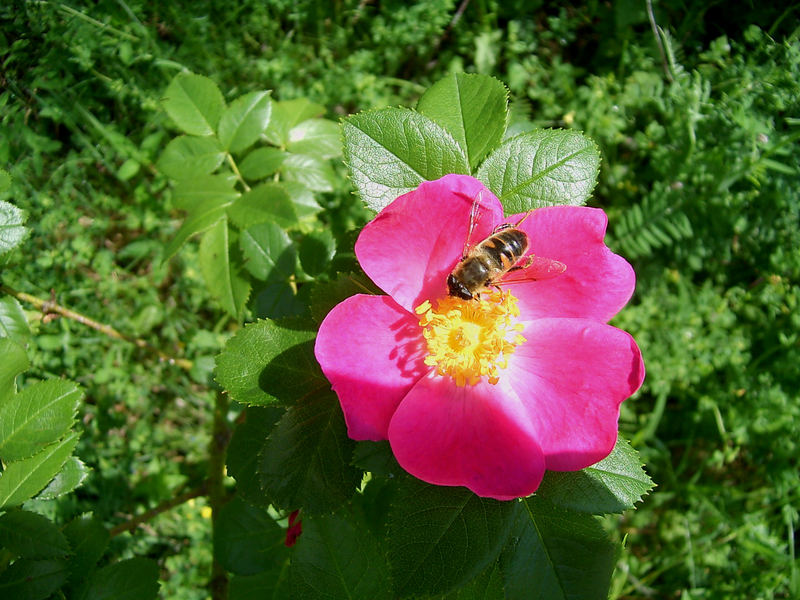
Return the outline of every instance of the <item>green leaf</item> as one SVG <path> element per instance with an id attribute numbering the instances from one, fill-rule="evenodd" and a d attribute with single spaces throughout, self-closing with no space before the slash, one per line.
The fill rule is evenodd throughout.
<path id="1" fill-rule="evenodd" d="M 289 131 L 299 123 L 320 115 L 325 112 L 324 106 L 312 102 L 305 98 L 299 98 L 291 100 L 273 103 L 273 113 L 265 133 L 268 140 L 276 146 L 286 147 L 289 140 Z"/>
<path id="2" fill-rule="evenodd" d="M 322 373 L 314 356 L 314 341 L 316 333 L 311 325 L 298 319 L 285 319 L 278 321 L 265 320 L 248 324 L 228 341 L 222 353 L 218 356 L 215 372 L 216 380 L 236 401 L 246 404 L 265 405 L 275 403 L 289 403 L 299 399 L 317 389 L 327 388 L 329 384 Z"/>
<path id="3" fill-rule="evenodd" d="M 407 477 L 401 484 L 395 506 L 389 517 L 389 558 L 397 592 L 402 596 L 417 594 L 439 594 L 446 593 L 472 579 L 497 559 L 516 517 L 515 502 L 502 502 L 480 497 L 465 488 L 454 488 L 430 485 Z"/>
<path id="4" fill-rule="evenodd" d="M 386 561 L 377 541 L 369 531 L 365 523 L 354 515 L 335 515 L 303 518 L 303 532 L 295 548 L 289 572 L 292 596 L 296 598 L 320 598 L 320 590 L 324 590 L 324 597 L 331 599 L 367 599 L 376 600 L 393 598 Z"/>
<path id="5" fill-rule="evenodd" d="M 653 486 L 653 482 L 644 471 L 638 454 L 626 440 L 618 439 L 616 446 L 608 457 L 588 468 L 574 472 L 547 472 L 537 492 L 537 496 L 546 498 L 554 504 L 572 510 L 594 514 L 619 513 L 634 506 Z"/>
<path id="6" fill-rule="evenodd" d="M 215 137 L 206 137 L 186 136 L 182 135 L 171 140 L 165 148 L 156 165 L 159 170 L 172 179 L 193 181 L 197 175 L 208 175 L 217 169 L 222 163 L 225 157 L 225 153 Z"/>
<path id="7" fill-rule="evenodd" d="M 285 229 L 297 225 L 298 219 L 294 206 L 288 192 L 282 184 L 269 182 L 258 186 L 245 193 L 228 208 L 228 216 L 235 225 L 241 229 L 245 229 L 257 224 L 268 222 L 276 223 Z"/>
<path id="8" fill-rule="evenodd" d="M 221 509 L 215 524 L 213 546 L 215 559 L 229 571 L 243 575 L 253 575 L 282 562 L 285 558 L 285 532 L 270 516 L 265 509 L 251 505 L 240 498 L 234 498 Z"/>
<path id="9" fill-rule="evenodd" d="M 0 363 L 0 410 L 13 397 L 16 392 L 15 379 L 18 374 L 26 370 L 30 365 L 25 349 L 8 338 L 0 339 L 0 355 L 3 359 Z"/>
<path id="10" fill-rule="evenodd" d="M 447 130 L 467 155 L 470 167 L 473 171 L 480 162 L 502 139 L 507 126 L 508 116 L 508 91 L 500 81 L 485 75 L 454 73 L 441 80 L 429 88 L 418 101 L 417 110 L 437 123 Z"/>
<path id="11" fill-rule="evenodd" d="M 9 203 L 4 201 L 0 201 L 0 255 L 1 255 L 19 246 L 29 232 L 27 227 L 23 226 L 27 218 L 24 211 Z"/>
<path id="12" fill-rule="evenodd" d="M 239 152 L 247 148 L 257 141 L 269 123 L 272 106 L 269 91 L 256 91 L 244 95 L 233 101 L 224 111 L 219 122 L 219 139 L 224 149 L 234 153 Z"/>
<path id="13" fill-rule="evenodd" d="M 274 280 L 288 281 L 295 271 L 296 261 L 295 245 L 283 229 L 274 223 L 261 223 L 248 228 L 242 232 L 240 239 L 240 246 L 244 257 L 246 261 L 245 266 L 252 276 L 263 281 Z"/>
<path id="14" fill-rule="evenodd" d="M 333 191 L 338 179 L 331 165 L 326 161 L 313 156 L 301 154 L 289 154 L 284 160 L 280 168 L 280 172 L 286 180 L 302 184 L 312 191 L 328 192 Z"/>
<path id="15" fill-rule="evenodd" d="M 202 136 L 212 135 L 215 131 L 224 107 L 224 99 L 216 84 L 210 79 L 204 76 L 184 72 L 175 76 L 165 91 L 163 106 L 165 110 L 179 128 L 188 134 Z"/>
<path id="16" fill-rule="evenodd" d="M 358 467 L 373 474 L 385 477 L 395 477 L 404 472 L 396 460 L 391 449 L 390 443 L 386 440 L 377 442 L 369 441 L 357 441 L 352 460 L 352 464 Z"/>
<path id="17" fill-rule="evenodd" d="M 283 408 L 276 406 L 261 407 L 257 406 L 251 406 L 246 408 L 234 431 L 227 449 L 226 456 L 227 473 L 236 480 L 236 489 L 238 494 L 251 504 L 268 506 L 269 502 L 265 500 L 264 495 L 261 490 L 257 472 L 258 454 L 263 446 L 265 440 L 274 426 L 284 413 Z"/>
<path id="18" fill-rule="evenodd" d="M 563 600 L 579 598 L 583 600 L 605 600 L 608 596 L 611 575 L 614 567 L 615 547 L 608 539 L 596 517 L 556 507 L 545 500 L 531 497 L 518 504 L 518 521 L 512 534 L 511 542 L 504 551 L 501 560 L 507 598 L 534 598 L 546 600 Z"/>
<path id="19" fill-rule="evenodd" d="M 320 159 L 330 159 L 340 156 L 342 151 L 341 142 L 341 130 L 338 123 L 325 119 L 307 119 L 289 130 L 287 148 L 292 153 L 310 155 Z"/>
<path id="20" fill-rule="evenodd" d="M 73 456 L 68 458 L 65 464 L 48 485 L 35 497 L 40 500 L 51 500 L 71 492 L 75 489 L 88 477 L 90 470 L 81 460 Z"/>
<path id="21" fill-rule="evenodd" d="M 489 567 L 463 587 L 459 588 L 448 595 L 444 596 L 443 600 L 505 600 L 506 597 L 504 593 L 502 573 L 500 569 L 499 561 L 495 561 Z"/>
<path id="22" fill-rule="evenodd" d="M 15 600 L 42 600 L 48 597 L 62 586 L 68 576 L 66 561 L 55 559 L 40 560 L 18 559 L 0 575 L 0 597 Z"/>
<path id="23" fill-rule="evenodd" d="M 174 187 L 173 199 L 175 207 L 182 210 L 191 211 L 190 218 L 205 207 L 216 205 L 230 204 L 240 196 L 239 192 L 234 188 L 237 180 L 235 175 L 228 173 L 216 175 L 195 175 L 179 180 Z"/>
<path id="24" fill-rule="evenodd" d="M 159 589 L 158 578 L 158 565 L 152 560 L 138 557 L 117 562 L 101 569 L 93 574 L 84 597 L 85 600 L 148 600 L 156 598 Z"/>
<path id="25" fill-rule="evenodd" d="M 95 518 L 84 516 L 73 519 L 65 526 L 64 531 L 73 552 L 68 563 L 70 573 L 68 587 L 70 591 L 77 592 L 77 588 L 85 587 L 88 582 L 87 575 L 95 566 L 105 552 L 110 540 L 109 531 Z M 77 593 L 72 593 L 66 597 L 83 597 Z"/>
<path id="26" fill-rule="evenodd" d="M 283 181 L 279 184 L 288 192 L 296 214 L 299 219 L 313 216 L 320 212 L 322 209 L 315 199 L 312 191 L 302 184 L 294 181 Z"/>
<path id="27" fill-rule="evenodd" d="M 72 453 L 79 438 L 79 433 L 72 433 L 56 443 L 47 446 L 36 454 L 29 458 L 9 463 L 0 476 L 0 508 L 15 506 L 26 501 L 42 490 L 59 471 Z"/>
<path id="28" fill-rule="evenodd" d="M 82 395 L 80 391 L 73 382 L 58 380 L 49 380 L 36 383 L 26 388 L 0 405 L 0 459 L 6 463 L 30 457 L 43 446 L 56 441 L 70 429 Z"/>
<path id="29" fill-rule="evenodd" d="M 0 338 L 7 338 L 19 344 L 25 344 L 29 339 L 31 334 L 27 319 L 23 310 L 16 298 L 9 296 L 5 296 L 0 299 Z"/>
<path id="30" fill-rule="evenodd" d="M 590 139 L 575 131 L 553 130 L 537 130 L 510 138 L 488 156 L 480 168 L 477 176 L 501 201 L 507 213 L 517 213 L 549 205 L 581 205 L 585 203 L 596 183 L 600 159 L 597 147 Z"/>
<path id="31" fill-rule="evenodd" d="M 0 516 L 0 546 L 10 551 L 14 556 L 34 559 L 55 558 L 63 557 L 70 553 L 70 546 L 65 536 L 54 523 L 42 515 L 27 511 L 10 511 Z"/>
<path id="32" fill-rule="evenodd" d="M 200 206 L 186 219 L 173 238 L 164 250 L 164 261 L 169 260 L 186 242 L 190 237 L 208 230 L 224 220 L 226 207 L 230 206 L 231 202 L 223 198 L 217 197 L 208 200 Z"/>
<path id="33" fill-rule="evenodd" d="M 227 218 L 222 218 L 206 232 L 200 244 L 198 255 L 199 265 L 208 289 L 213 297 L 219 301 L 223 309 L 237 321 L 241 320 L 244 307 L 250 292 L 250 284 L 239 272 L 239 267 L 232 262 L 230 254 L 230 240 L 228 222 Z"/>
<path id="34" fill-rule="evenodd" d="M 289 154 L 276 148 L 268 147 L 261 147 L 253 150 L 244 158 L 239 166 L 239 171 L 244 178 L 251 181 L 262 179 L 274 174 L 279 168 L 284 160 Z"/>
<path id="35" fill-rule="evenodd" d="M 336 251 L 336 241 L 331 230 L 314 231 L 308 234 L 301 240 L 299 248 L 299 256 L 301 265 L 304 271 L 309 275 L 314 276 L 322 273 L 330 263 Z"/>
<path id="36" fill-rule="evenodd" d="M 279 600 L 291 597 L 288 588 L 288 558 L 284 563 L 257 574 L 248 576 L 235 575 L 230 579 L 228 600 L 243 600 L 266 599 Z"/>
<path id="37" fill-rule="evenodd" d="M 348 501 L 355 491 L 361 479 L 361 472 L 349 465 L 354 443 L 348 438 L 341 408 L 335 395 L 327 389 L 290 407 L 272 431 L 261 452 L 258 467 L 264 492 L 275 506 L 288 510 L 303 507 L 304 513 L 315 514 L 331 511 Z"/>
<path id="38" fill-rule="evenodd" d="M 463 150 L 446 130 L 425 116 L 407 109 L 387 108 L 380 110 L 360 113 L 343 120 L 344 158 L 351 171 L 353 183 L 366 204 L 375 211 L 379 211 L 399 196 L 415 188 L 423 181 L 437 179 L 449 173 L 470 174 L 469 164 Z"/>

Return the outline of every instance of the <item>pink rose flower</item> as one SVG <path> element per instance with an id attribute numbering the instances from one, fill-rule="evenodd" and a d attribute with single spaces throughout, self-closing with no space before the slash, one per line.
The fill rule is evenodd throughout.
<path id="1" fill-rule="evenodd" d="M 537 490 L 545 470 L 568 471 L 584 469 L 607 456 L 615 445 L 620 404 L 640 387 L 645 374 L 640 352 L 632 336 L 606 323 L 630 300 L 636 278 L 630 265 L 603 244 L 607 218 L 603 210 L 584 207 L 558 206 L 536 209 L 519 226 L 531 241 L 528 253 L 564 263 L 566 271 L 546 279 L 500 284 L 502 292 L 483 291 L 480 299 L 464 300 L 448 296 L 447 277 L 461 258 L 476 197 L 481 207 L 471 238 L 472 247 L 490 235 L 499 223 L 516 223 L 523 215 L 504 216 L 500 202 L 480 181 L 465 175 L 448 175 L 397 198 L 364 227 L 354 249 L 364 271 L 388 296 L 356 295 L 337 305 L 322 322 L 315 346 L 316 357 L 340 401 L 350 437 L 356 440 L 388 440 L 400 465 L 415 477 L 436 485 L 465 486 L 481 496 L 504 500 L 527 496 Z"/>

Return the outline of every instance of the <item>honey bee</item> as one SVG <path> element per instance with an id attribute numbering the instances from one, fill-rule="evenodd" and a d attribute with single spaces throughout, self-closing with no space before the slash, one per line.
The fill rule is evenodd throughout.
<path id="1" fill-rule="evenodd" d="M 470 215 L 470 225 L 461 259 L 447 277 L 449 295 L 468 300 L 480 297 L 481 292 L 491 287 L 499 288 L 500 284 L 509 273 L 520 271 L 522 276 L 504 282 L 514 283 L 547 279 L 557 276 L 566 271 L 566 265 L 558 261 L 530 254 L 526 256 L 530 244 L 528 235 L 518 227 L 533 211 L 527 211 L 516 224 L 504 223 L 495 227 L 490 235 L 473 247 L 470 247 L 470 237 L 477 221 L 480 193 L 473 203 Z"/>

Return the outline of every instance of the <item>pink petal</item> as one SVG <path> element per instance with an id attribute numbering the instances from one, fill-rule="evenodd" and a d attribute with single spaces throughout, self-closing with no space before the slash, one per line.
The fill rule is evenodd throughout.
<path id="1" fill-rule="evenodd" d="M 397 198 L 363 229 L 355 245 L 355 251 L 360 264 L 367 275 L 399 304 L 410 311 L 424 300 L 447 295 L 446 277 L 461 258 L 468 232 L 471 208 L 475 199 L 480 197 L 480 213 L 470 240 L 474 246 L 490 234 L 494 226 L 502 222 L 502 207 L 496 197 L 476 179 L 462 175 L 448 175 L 438 180 L 423 183 L 415 190 Z"/>
<path id="2" fill-rule="evenodd" d="M 335 307 L 321 323 L 315 347 L 316 358 L 338 397 L 343 410 L 350 438 L 358 440 L 387 440 L 390 420 L 398 404 L 417 380 L 430 370 L 423 362 L 424 345 L 417 318 L 401 308 L 388 296 L 357 295 L 347 299 Z"/>
<path id="3" fill-rule="evenodd" d="M 511 357 L 506 370 L 509 384 L 524 405 L 536 437 L 546 457 L 546 467 L 550 470 L 579 470 L 597 462 L 609 454 L 616 442 L 619 405 L 639 388 L 644 378 L 644 367 L 639 349 L 629 334 L 612 326 L 586 319 L 542 319 L 526 322 L 523 334 L 527 341 L 518 347 Z"/>
<path id="4" fill-rule="evenodd" d="M 514 285 L 510 289 L 520 300 L 520 309 L 524 318 L 554 317 L 573 317 L 588 318 L 606 322 L 626 304 L 634 291 L 635 275 L 631 266 L 624 258 L 613 253 L 603 242 L 608 220 L 603 210 L 585 207 L 555 206 L 534 210 L 520 225 L 530 238 L 530 253 L 564 263 L 567 268 L 563 274 L 546 280 Z M 522 215 L 508 217 L 509 222 L 516 223 Z"/>
<path id="5" fill-rule="evenodd" d="M 504 500 L 530 495 L 537 489 L 544 473 L 544 459 L 524 408 L 513 394 L 505 395 L 501 385 L 493 386 L 485 383 L 459 388 L 449 378 L 431 375 L 420 380 L 401 403 L 390 422 L 389 439 L 394 453 L 400 465 L 411 474 L 432 484 L 454 486 L 465 486 L 481 496 Z"/>

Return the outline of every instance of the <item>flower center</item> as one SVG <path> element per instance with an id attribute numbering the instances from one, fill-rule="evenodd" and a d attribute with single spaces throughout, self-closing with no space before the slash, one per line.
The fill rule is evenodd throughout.
<path id="1" fill-rule="evenodd" d="M 507 367 L 507 357 L 526 339 L 519 333 L 524 327 L 515 321 L 518 316 L 517 298 L 507 291 L 494 290 L 484 298 L 467 300 L 450 296 L 436 300 L 436 309 L 427 299 L 414 310 L 420 317 L 419 323 L 423 330 L 423 335 L 427 343 L 428 354 L 425 358 L 425 365 L 436 367 L 438 375 L 447 375 L 453 378 L 459 387 L 477 384 L 484 375 L 490 384 L 496 384 L 499 380 L 499 369 Z"/>

